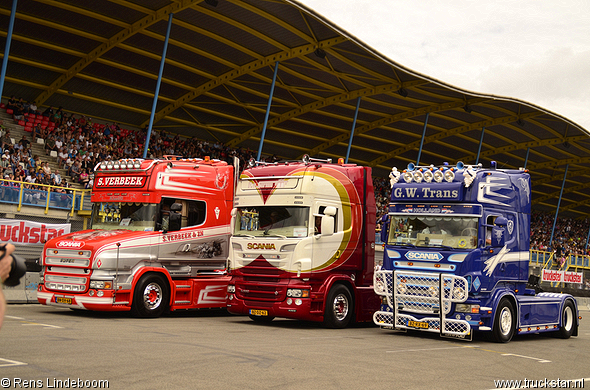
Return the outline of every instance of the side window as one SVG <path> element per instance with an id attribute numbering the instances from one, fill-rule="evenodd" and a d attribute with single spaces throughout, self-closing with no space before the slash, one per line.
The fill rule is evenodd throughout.
<path id="1" fill-rule="evenodd" d="M 202 201 L 183 201 L 186 205 L 186 214 L 183 209 L 183 222 L 182 227 L 189 226 L 196 226 L 200 225 L 204 223 L 206 218 L 206 203 Z M 184 224 L 186 220 L 186 225 Z M 184 218 L 186 215 L 186 219 Z"/>

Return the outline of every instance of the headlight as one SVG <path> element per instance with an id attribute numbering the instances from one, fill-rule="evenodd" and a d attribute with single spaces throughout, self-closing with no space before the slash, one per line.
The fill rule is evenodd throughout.
<path id="1" fill-rule="evenodd" d="M 455 287 L 453 293 L 453 298 L 457 299 L 462 300 L 465 298 L 465 291 L 464 289 L 459 287 Z"/>
<path id="2" fill-rule="evenodd" d="M 456 312 L 469 313 L 478 314 L 480 309 L 480 305 L 460 304 L 456 304 L 455 309 Z"/>
<path id="3" fill-rule="evenodd" d="M 232 294 L 236 293 L 235 292 L 235 285 L 228 285 L 227 289 L 227 293 Z"/>
<path id="4" fill-rule="evenodd" d="M 288 297 L 301 298 L 305 298 L 309 297 L 309 290 L 299 289 L 287 289 L 287 295 Z"/>
<path id="5" fill-rule="evenodd" d="M 407 290 L 407 288 L 405 284 L 404 283 L 400 283 L 397 287 L 398 293 L 401 294 L 405 294 Z"/>
<path id="6" fill-rule="evenodd" d="M 438 296 L 438 288 L 434 286 L 430 286 L 429 288 L 429 292 L 430 296 L 434 297 Z"/>
<path id="7" fill-rule="evenodd" d="M 375 282 L 374 290 L 379 294 L 385 293 L 385 286 L 382 279 L 377 279 Z"/>
<path id="8" fill-rule="evenodd" d="M 88 286 L 92 289 L 112 289 L 112 282 L 110 281 L 102 281 L 92 280 L 94 281 L 90 281 L 90 285 Z"/>

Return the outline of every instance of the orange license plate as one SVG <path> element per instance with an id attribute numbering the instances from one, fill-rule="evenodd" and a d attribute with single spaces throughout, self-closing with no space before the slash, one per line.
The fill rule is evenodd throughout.
<path id="1" fill-rule="evenodd" d="M 427 329 L 429 328 L 429 324 L 426 322 L 417 321 L 413 321 L 409 320 L 408 322 L 408 326 L 411 327 L 416 328 Z"/>
<path id="2" fill-rule="evenodd" d="M 65 304 L 70 305 L 73 303 L 73 299 L 70 297 L 55 297 L 55 303 L 60 304 Z"/>
<path id="3" fill-rule="evenodd" d="M 249 313 L 250 315 L 259 316 L 268 316 L 268 311 L 266 310 L 250 309 Z"/>

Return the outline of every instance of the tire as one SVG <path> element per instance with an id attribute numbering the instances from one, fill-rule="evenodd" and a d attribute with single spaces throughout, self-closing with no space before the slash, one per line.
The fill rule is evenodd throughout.
<path id="1" fill-rule="evenodd" d="M 255 322 L 260 323 L 269 323 L 273 321 L 275 317 L 271 316 L 261 316 L 249 315 L 249 318 Z"/>
<path id="2" fill-rule="evenodd" d="M 496 311 L 493 329 L 493 337 L 496 342 L 505 343 L 509 342 L 512 338 L 516 329 L 516 314 L 512 303 L 507 299 L 502 299 Z"/>
<path id="3" fill-rule="evenodd" d="M 324 317 L 324 323 L 327 328 L 345 328 L 351 320 L 353 315 L 353 300 L 350 291 L 344 286 L 339 284 L 332 287 L 329 293 L 326 301 Z"/>
<path id="4" fill-rule="evenodd" d="M 135 288 L 132 306 L 132 311 L 135 316 L 143 318 L 156 318 L 161 316 L 168 308 L 170 297 L 169 288 L 164 278 L 160 275 L 148 274 L 141 277 Z"/>
<path id="5" fill-rule="evenodd" d="M 561 338 L 566 339 L 571 337 L 574 332 L 576 326 L 577 326 L 576 322 L 575 313 L 575 307 L 573 303 L 568 299 L 563 306 L 561 320 L 561 325 L 557 335 Z"/>

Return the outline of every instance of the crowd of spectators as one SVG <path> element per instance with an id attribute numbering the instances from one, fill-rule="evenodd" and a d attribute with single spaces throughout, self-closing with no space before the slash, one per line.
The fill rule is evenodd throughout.
<path id="1" fill-rule="evenodd" d="M 531 249 L 542 251 L 558 251 L 566 257 L 570 255 L 590 255 L 590 247 L 587 246 L 587 240 L 590 227 L 590 220 L 587 218 L 582 219 L 562 218 L 558 217 L 555 223 L 555 229 L 553 235 L 553 245 L 550 245 L 551 234 L 555 217 L 555 214 L 540 212 L 533 212 L 531 216 Z"/>

